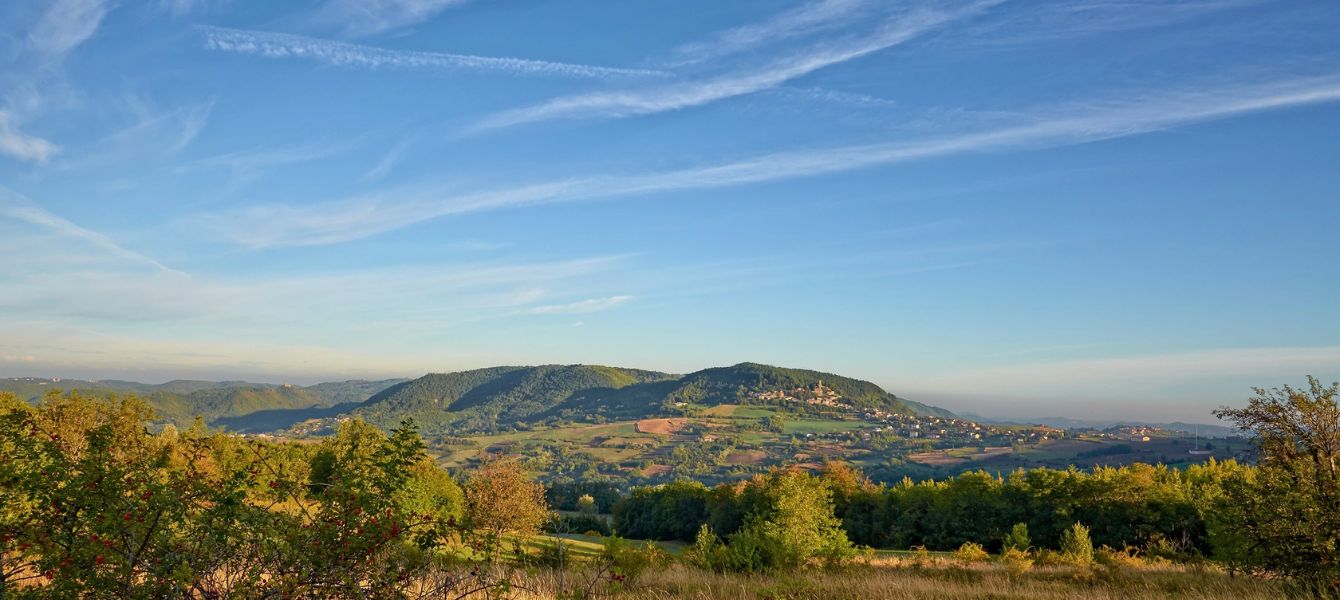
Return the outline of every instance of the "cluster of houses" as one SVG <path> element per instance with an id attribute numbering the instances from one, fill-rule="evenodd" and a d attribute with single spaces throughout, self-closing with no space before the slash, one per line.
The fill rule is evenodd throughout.
<path id="1" fill-rule="evenodd" d="M 757 391 L 750 394 L 751 399 L 758 401 L 770 401 L 799 402 L 813 405 L 840 408 L 853 408 L 851 404 L 845 400 L 834 389 L 824 387 L 822 380 L 819 380 L 814 388 L 810 388 L 802 386 L 789 390 L 779 390 Z"/>
<path id="2" fill-rule="evenodd" d="M 991 443 L 1009 445 L 1020 443 L 1028 444 L 1064 437 L 1064 430 L 1041 426 L 1028 428 L 993 426 L 959 418 L 904 414 L 876 408 L 859 409 L 860 416 L 868 422 L 879 423 L 875 428 L 857 432 L 837 432 L 838 436 L 857 435 L 866 440 L 877 434 L 888 434 L 911 439 L 973 443 Z M 772 401 L 793 402 L 848 409 L 854 412 L 859 410 L 834 390 L 824 386 L 821 380 L 813 387 L 799 387 L 789 390 L 773 390 L 753 392 L 751 399 L 762 402 Z"/>

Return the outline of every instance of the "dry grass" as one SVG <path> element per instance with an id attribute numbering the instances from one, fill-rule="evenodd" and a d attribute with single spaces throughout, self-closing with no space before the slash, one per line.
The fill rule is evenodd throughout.
<path id="1" fill-rule="evenodd" d="M 557 571 L 542 569 L 522 573 L 510 598 L 521 600 L 549 600 L 571 596 L 576 590 L 590 590 L 598 598 L 682 600 L 855 600 L 876 599 L 903 600 L 1128 600 L 1190 599 L 1195 600 L 1272 600 L 1286 596 L 1277 582 L 1230 576 L 1218 569 L 1160 563 L 1083 568 L 1059 566 L 1037 567 L 1022 573 L 999 561 L 966 565 L 951 557 L 926 554 L 902 557 L 879 557 L 839 571 L 812 570 L 770 575 L 724 574 L 708 572 L 679 564 L 652 569 L 623 589 L 604 588 L 601 576 L 590 571 L 570 570 L 560 576 Z"/>
<path id="2" fill-rule="evenodd" d="M 1284 593 L 1275 583 L 1238 577 L 1234 579 L 1219 571 L 1168 566 L 1159 568 L 1083 569 L 1058 567 L 1038 568 L 1023 574 L 1012 574 L 1002 566 L 993 564 L 968 567 L 958 565 L 923 567 L 862 566 L 835 573 L 814 572 L 775 576 L 708 573 L 678 566 L 647 574 L 626 597 L 676 599 L 713 599 L 720 598 L 793 600 L 924 599 L 987 599 L 996 600 L 1025 599 L 1146 600 L 1169 599 L 1260 600 L 1280 598 Z"/>

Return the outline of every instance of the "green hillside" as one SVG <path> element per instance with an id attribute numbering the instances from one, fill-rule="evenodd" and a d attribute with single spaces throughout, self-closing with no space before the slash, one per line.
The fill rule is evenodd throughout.
<path id="1" fill-rule="evenodd" d="M 308 387 L 284 384 L 262 384 L 239 381 L 214 382 L 177 380 L 159 384 L 150 384 L 113 380 L 96 381 L 36 378 L 0 378 L 0 391 L 9 391 L 29 402 L 38 402 L 48 393 L 77 391 L 97 398 L 133 394 L 146 400 L 154 409 L 160 420 L 188 426 L 198 415 L 210 424 L 240 431 L 255 431 L 280 429 L 307 418 L 328 416 L 351 409 L 375 393 L 405 380 L 327 382 Z M 339 411 L 329 411 L 333 407 L 340 407 Z"/>
<path id="2" fill-rule="evenodd" d="M 134 394 L 146 399 L 164 421 L 185 425 L 199 415 L 210 425 L 247 433 L 283 430 L 305 421 L 353 414 L 388 429 L 406 418 L 414 418 L 427 432 L 463 434 L 493 432 L 573 422 L 594 422 L 672 416 L 721 405 L 794 403 L 820 383 L 855 410 L 941 416 L 953 416 L 949 411 L 903 400 L 869 382 L 817 371 L 743 363 L 731 366 L 706 369 L 682 376 L 652 371 L 593 365 L 501 366 L 450 373 L 432 373 L 413 380 L 355 380 L 321 383 L 311 386 L 178 380 L 158 385 L 123 381 L 93 381 L 22 378 L 0 379 L 0 391 L 10 391 L 33 403 L 49 392 L 75 390 L 95 396 Z M 765 400 L 762 393 L 786 393 L 790 399 Z"/>
<path id="3" fill-rule="evenodd" d="M 869 382 L 811 370 L 785 368 L 753 363 L 741 363 L 733 366 L 707 369 L 687 375 L 681 380 L 681 384 L 669 400 L 695 404 L 714 405 L 747 401 L 751 393 L 814 387 L 820 382 L 860 408 L 876 408 L 894 412 L 907 412 L 909 407 L 892 394 Z"/>
<path id="4" fill-rule="evenodd" d="M 463 433 L 489 432 L 537 424 L 551 424 L 565 421 L 622 420 L 679 414 L 687 407 L 750 403 L 757 393 L 813 388 L 821 382 L 857 409 L 913 414 L 952 415 L 942 409 L 903 401 L 873 383 L 816 371 L 784 368 L 743 362 L 733 366 L 708 369 L 682 376 L 648 371 L 588 365 L 550 365 L 534 367 L 498 367 L 443 374 L 431 374 L 389 388 L 371 398 L 353 413 L 383 427 L 390 427 L 410 416 L 427 430 Z"/>
<path id="5" fill-rule="evenodd" d="M 601 410 L 602 400 L 638 396 L 621 390 L 651 383 L 673 380 L 674 376 L 657 372 L 588 365 L 548 365 L 533 367 L 496 367 L 451 373 L 435 373 L 391 387 L 369 399 L 355 414 L 384 427 L 389 427 L 410 416 L 426 428 L 477 431 L 494 430 L 520 422 L 531 422 L 547 417 L 588 411 L 592 414 Z"/>

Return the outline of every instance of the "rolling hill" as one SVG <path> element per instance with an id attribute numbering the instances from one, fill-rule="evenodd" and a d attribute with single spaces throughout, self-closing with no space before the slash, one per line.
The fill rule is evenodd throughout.
<path id="1" fill-rule="evenodd" d="M 784 368 L 754 363 L 744 363 L 678 375 L 654 371 L 593 365 L 502 366 L 449 373 L 431 373 L 412 380 L 351 381 L 321 383 L 309 386 L 239 382 L 174 381 L 156 385 L 122 381 L 91 381 L 26 378 L 0 379 L 0 391 L 10 391 L 31 402 L 54 390 L 75 390 L 96 395 L 135 394 L 147 399 L 163 420 L 187 425 L 198 414 L 210 425 L 242 432 L 279 431 L 308 420 L 358 416 L 387 429 L 411 417 L 427 432 L 462 434 L 520 429 L 535 425 L 578 421 L 625 420 L 679 415 L 720 405 L 758 403 L 764 393 L 814 389 L 820 382 L 853 410 L 953 417 L 946 410 L 901 399 L 870 382 L 812 370 Z"/>
<path id="2" fill-rule="evenodd" d="M 458 433 L 495 431 L 524 425 L 582 419 L 635 419 L 679 414 L 687 410 L 727 404 L 749 403 L 757 393 L 812 388 L 820 382 L 858 409 L 952 417 L 947 410 L 902 400 L 872 383 L 817 371 L 783 368 L 753 363 L 743 363 L 727 367 L 711 368 L 681 376 L 649 371 L 589 365 L 550 365 L 531 367 L 497 367 L 450 373 L 432 374 L 385 389 L 351 412 L 388 429 L 404 418 L 412 418 L 428 431 L 449 430 Z"/>
<path id="3" fill-rule="evenodd" d="M 76 391 L 90 395 L 104 397 L 132 394 L 145 399 L 154 409 L 161 420 L 188 426 L 198 415 L 211 425 L 244 432 L 281 429 L 301 420 L 333 414 L 350 410 L 377 392 L 404 381 L 400 379 L 373 381 L 356 380 L 322 383 L 308 387 L 285 384 L 263 384 L 240 381 L 211 382 L 178 380 L 159 384 L 150 384 L 113 380 L 95 381 L 23 377 L 0 379 L 0 391 L 8 391 L 29 402 L 37 402 L 48 393 Z"/>

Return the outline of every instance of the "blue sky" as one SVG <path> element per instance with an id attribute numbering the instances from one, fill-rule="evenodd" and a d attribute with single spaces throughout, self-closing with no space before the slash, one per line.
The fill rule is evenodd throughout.
<path id="1" fill-rule="evenodd" d="M 1340 197 L 1340 4 L 1217 0 L 902 2 L 863 0 L 613 2 L 461 0 L 322 0 L 313 2 L 22 0 L 0 10 L 0 374 L 158 380 L 180 377 L 294 381 L 421 374 L 498 364 L 601 363 L 681 372 L 746 360 L 827 370 L 869 379 L 908 397 L 993 416 L 1045 415 L 1209 420 L 1208 408 L 1244 402 L 1252 387 L 1340 377 Z"/>

